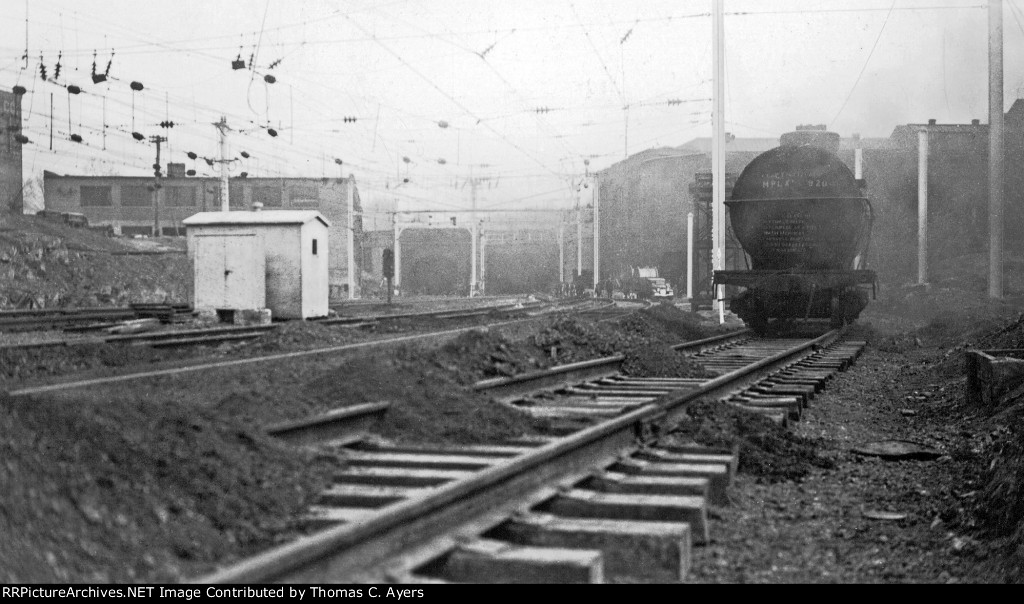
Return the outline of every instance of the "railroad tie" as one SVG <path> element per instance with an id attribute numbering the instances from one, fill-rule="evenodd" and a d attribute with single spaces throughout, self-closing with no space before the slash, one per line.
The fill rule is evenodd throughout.
<path id="1" fill-rule="evenodd" d="M 690 526 L 693 543 L 706 544 L 709 539 L 709 528 L 707 518 L 707 499 L 697 496 L 649 495 L 606 493 L 576 488 L 566 490 L 536 507 L 534 511 L 547 513 L 562 517 L 579 518 L 686 523 Z"/>
<path id="2" fill-rule="evenodd" d="M 602 552 L 598 550 L 524 546 L 488 539 L 474 539 L 461 544 L 442 561 L 436 574 L 447 580 L 458 582 L 501 584 L 524 583 L 579 583 L 588 584 L 604 582 L 604 568 Z"/>
<path id="3" fill-rule="evenodd" d="M 716 462 L 700 463 L 676 461 L 652 461 L 630 457 L 619 460 L 609 468 L 612 472 L 634 475 L 706 478 L 709 482 L 709 500 L 716 505 L 727 505 L 729 501 L 727 491 L 731 477 L 730 463 L 722 463 Z"/>
<path id="4" fill-rule="evenodd" d="M 692 540 L 689 524 L 680 522 L 662 522 L 560 517 L 549 514 L 528 513 L 518 514 L 492 532 L 488 536 L 521 545 L 601 551 L 605 577 L 609 579 L 620 579 L 648 577 L 653 579 L 680 580 L 685 578 L 690 569 Z"/>

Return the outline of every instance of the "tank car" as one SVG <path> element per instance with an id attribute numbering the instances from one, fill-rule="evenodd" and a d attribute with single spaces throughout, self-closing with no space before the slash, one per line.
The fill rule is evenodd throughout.
<path id="1" fill-rule="evenodd" d="M 735 183 L 730 200 L 726 204 L 732 229 L 749 260 L 749 270 L 715 271 L 714 285 L 738 286 L 742 292 L 731 300 L 729 308 L 757 332 L 764 333 L 778 328 L 785 322 L 826 319 L 836 327 L 854 321 L 868 303 L 868 292 L 876 292 L 877 275 L 864 267 L 873 219 L 871 205 L 851 171 L 836 155 L 838 135 L 834 133 L 798 131 L 782 138 L 780 146 L 761 154 L 749 163 Z"/>

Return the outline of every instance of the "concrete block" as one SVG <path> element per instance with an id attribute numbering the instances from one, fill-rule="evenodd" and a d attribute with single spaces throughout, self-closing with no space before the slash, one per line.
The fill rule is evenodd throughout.
<path id="1" fill-rule="evenodd" d="M 239 309 L 234 311 L 232 320 L 233 324 L 242 326 L 261 325 L 267 325 L 271 324 L 271 310 L 268 308 L 260 309 Z"/>
<path id="2" fill-rule="evenodd" d="M 648 577 L 655 575 L 667 575 L 667 580 L 681 580 L 685 578 L 691 565 L 691 548 L 692 538 L 689 525 L 684 523 L 628 521 L 596 519 L 562 518 L 545 514 L 526 514 L 517 516 L 494 531 L 494 537 L 524 545 L 595 550 L 602 552 L 606 577 L 614 579 Z"/>
<path id="3" fill-rule="evenodd" d="M 966 354 L 967 386 L 967 397 L 971 402 L 989 407 L 999 406 L 1000 402 L 1016 394 L 1024 384 L 1024 359 L 1024 350 L 1016 349 L 1003 349 L 999 350 L 969 350 Z"/>

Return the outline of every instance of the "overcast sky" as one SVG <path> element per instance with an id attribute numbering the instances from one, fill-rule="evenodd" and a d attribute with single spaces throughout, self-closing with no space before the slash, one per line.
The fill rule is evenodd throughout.
<path id="1" fill-rule="evenodd" d="M 232 165 L 232 173 L 259 176 L 331 176 L 355 174 L 364 200 L 400 198 L 403 206 L 427 209 L 468 206 L 470 177 L 486 178 L 478 189 L 481 207 L 538 207 L 567 201 L 572 176 L 613 164 L 628 154 L 711 135 L 711 0 L 374 0 L 182 0 L 175 2 L 103 0 L 1 0 L 4 37 L 0 50 L 0 87 L 24 86 L 25 174 L 28 178 L 48 169 L 62 173 L 151 174 L 154 146 L 133 140 L 131 132 L 170 137 L 161 161 L 182 161 L 201 174 L 215 172 L 202 160 L 187 159 L 188 150 L 207 158 L 219 155 L 214 121 L 225 115 L 231 128 L 229 157 L 251 156 Z M 801 123 L 823 123 L 843 135 L 888 136 L 895 125 L 934 118 L 942 122 L 987 121 L 987 3 L 966 0 L 726 0 L 726 129 L 740 137 L 775 137 Z M 1004 0 L 1006 108 L 1024 92 L 1024 0 Z M 40 80 L 40 62 L 52 81 L 60 54 L 61 72 L 54 82 Z M 94 53 L 97 73 L 108 73 L 107 82 L 92 82 Z M 50 96 L 53 101 L 53 151 L 50 147 Z M 79 85 L 82 94 L 69 95 L 67 85 Z M 131 91 L 132 81 L 143 83 L 143 91 Z M 239 56 L 246 68 L 231 69 Z"/>

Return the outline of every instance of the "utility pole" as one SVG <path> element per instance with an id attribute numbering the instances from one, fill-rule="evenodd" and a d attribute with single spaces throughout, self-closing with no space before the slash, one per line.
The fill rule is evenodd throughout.
<path id="1" fill-rule="evenodd" d="M 347 262 L 348 286 L 348 299 L 351 300 L 355 299 L 355 275 L 356 269 L 355 265 L 354 242 L 354 209 L 355 181 L 354 174 L 350 173 L 348 181 L 347 194 Z"/>
<path id="2" fill-rule="evenodd" d="M 582 223 L 580 194 L 580 190 L 582 183 L 576 186 L 576 233 L 577 249 L 576 258 L 577 262 L 576 277 L 580 277 L 582 274 Z M 574 282 L 578 280 L 574 278 Z"/>
<path id="3" fill-rule="evenodd" d="M 1003 275 L 1002 258 L 1003 236 L 1003 176 L 1004 172 L 1003 151 L 1003 51 L 1002 0 L 989 0 L 989 187 L 989 231 L 990 239 L 989 294 L 990 298 L 1003 298 Z"/>
<path id="4" fill-rule="evenodd" d="M 598 179 L 596 175 L 591 180 L 592 194 L 593 216 L 593 268 L 594 272 L 593 277 L 593 285 L 596 296 L 598 294 L 599 272 L 600 265 L 599 260 L 600 256 L 599 249 L 600 234 L 599 209 L 600 196 Z"/>
<path id="5" fill-rule="evenodd" d="M 227 132 L 229 128 L 226 121 L 226 117 L 222 116 L 219 122 L 212 124 L 219 130 L 220 150 L 220 159 L 217 161 L 220 165 L 220 201 L 221 211 L 225 212 L 229 211 L 229 190 L 228 165 L 229 161 L 227 157 Z"/>
<path id="6" fill-rule="evenodd" d="M 725 180 L 724 99 L 724 17 L 723 0 L 713 0 L 713 68 L 712 153 L 712 206 L 713 270 L 724 270 L 725 261 L 724 238 L 724 221 L 725 217 L 724 202 Z M 720 323 L 724 323 L 724 299 L 719 291 L 714 291 L 718 306 Z"/>
<path id="7" fill-rule="evenodd" d="M 471 268 L 470 289 L 469 296 L 473 297 L 477 290 L 477 220 L 476 216 L 477 198 L 477 188 L 481 180 L 471 176 L 470 180 L 471 192 Z"/>
<path id="8" fill-rule="evenodd" d="M 154 219 L 153 237 L 160 237 L 159 198 L 161 186 L 160 182 L 161 174 L 160 163 L 160 158 L 161 144 L 167 140 L 167 138 L 159 135 L 154 135 L 150 137 L 150 141 L 156 144 L 156 157 L 154 165 L 153 163 L 154 173 L 153 197 Z"/>

